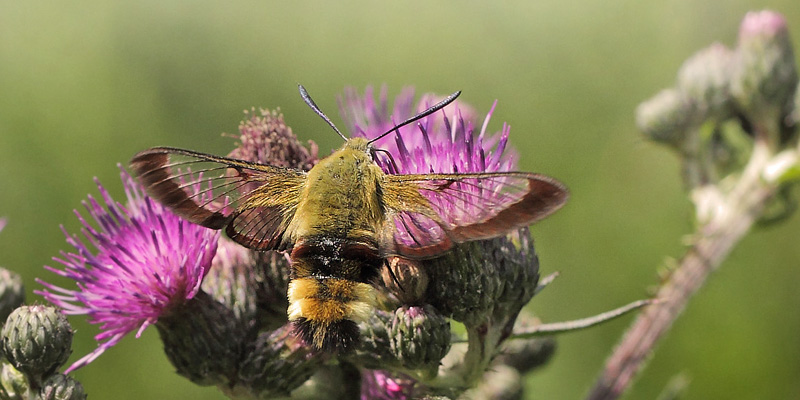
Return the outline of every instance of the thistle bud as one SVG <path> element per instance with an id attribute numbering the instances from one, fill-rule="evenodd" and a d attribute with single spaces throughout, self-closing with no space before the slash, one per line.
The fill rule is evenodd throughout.
<path id="1" fill-rule="evenodd" d="M 23 304 L 25 299 L 25 294 L 23 282 L 21 276 L 4 268 L 0 268 L 0 321 L 4 322 L 12 311 Z"/>
<path id="2" fill-rule="evenodd" d="M 430 276 L 430 282 L 426 295 L 426 300 L 444 315 L 450 315 L 454 319 L 470 326 L 484 325 L 491 315 L 497 312 L 506 315 L 515 314 L 532 296 L 538 280 L 538 262 L 526 228 L 506 237 L 502 237 L 489 240 L 470 242 L 456 246 L 444 256 L 423 262 Z"/>
<path id="3" fill-rule="evenodd" d="M 426 296 L 427 303 L 431 304 L 445 315 L 451 315 L 452 318 L 465 324 L 479 324 L 487 320 L 494 305 L 494 300 L 501 289 L 503 283 L 498 275 L 494 258 L 492 248 L 499 244 L 501 239 L 492 239 L 484 241 L 469 242 L 455 246 L 452 250 L 441 257 L 424 261 L 425 268 L 430 274 L 431 279 Z"/>
<path id="4" fill-rule="evenodd" d="M 716 43 L 707 48 L 700 51 L 684 62 L 678 74 L 678 81 L 677 85 L 684 98 L 692 104 L 694 121 L 702 121 L 708 118 L 715 118 L 719 120 L 726 118 L 732 114 L 730 86 L 733 52 L 723 45 Z"/>
<path id="5" fill-rule="evenodd" d="M 255 398 L 269 398 L 279 396 L 285 396 L 308 380 L 322 363 L 321 354 L 313 351 L 311 347 L 306 345 L 294 334 L 292 324 L 288 324 L 272 332 L 265 332 L 258 336 L 251 348 L 246 353 L 246 357 L 239 370 L 237 387 L 232 390 L 238 393 L 245 393 Z"/>
<path id="6" fill-rule="evenodd" d="M 15 400 L 25 400 L 29 398 L 29 388 L 27 380 L 23 374 L 6 361 L 0 361 L 0 399 Z"/>
<path id="7" fill-rule="evenodd" d="M 450 348 L 451 331 L 449 321 L 433 307 L 429 305 L 421 307 L 402 307 L 395 310 L 390 333 L 390 344 L 395 357 L 403 367 L 412 370 L 421 370 L 431 376 L 435 376 L 442 358 L 446 355 Z"/>
<path id="8" fill-rule="evenodd" d="M 15 368 L 26 375 L 32 382 L 39 383 L 45 377 L 56 371 L 67 359 L 71 353 L 71 347 L 73 331 L 65 316 L 54 308 L 41 305 L 19 307 L 11 313 L 2 329 L 2 346 L 4 355 Z"/>
<path id="9" fill-rule="evenodd" d="M 376 309 L 372 314 L 368 320 L 359 324 L 359 328 L 361 333 L 361 343 L 348 358 L 355 360 L 354 363 L 369 368 L 379 369 L 389 366 L 399 366 L 391 347 L 391 328 L 394 317 L 394 313 Z"/>
<path id="10" fill-rule="evenodd" d="M 788 114 L 798 79 L 790 37 L 784 17 L 774 11 L 748 12 L 741 25 L 731 87 L 732 94 L 744 112 L 758 125 L 773 124 Z"/>
<path id="11" fill-rule="evenodd" d="M 649 139 L 678 147 L 684 139 L 686 130 L 691 124 L 691 115 L 692 108 L 690 103 L 676 88 L 663 90 L 653 97 L 640 104 L 636 110 L 636 125 Z"/>
<path id="12" fill-rule="evenodd" d="M 40 390 L 40 400 L 82 400 L 88 398 L 81 383 L 74 379 L 66 375 L 60 374 L 53 374 L 44 381 Z"/>
<path id="13" fill-rule="evenodd" d="M 232 380 L 237 367 L 246 330 L 244 326 L 231 309 L 229 309 L 201 290 L 195 297 L 183 304 L 178 305 L 160 318 L 156 325 L 164 346 L 165 353 L 179 374 L 201 386 L 226 384 Z"/>

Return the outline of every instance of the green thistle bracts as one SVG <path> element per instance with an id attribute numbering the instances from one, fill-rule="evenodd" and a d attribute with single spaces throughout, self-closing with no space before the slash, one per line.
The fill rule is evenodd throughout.
<path id="1" fill-rule="evenodd" d="M 74 379 L 66 375 L 60 374 L 54 374 L 44 381 L 40 393 L 40 400 L 82 400 L 87 398 L 82 385 Z"/>
<path id="2" fill-rule="evenodd" d="M 234 380 L 239 360 L 242 354 L 246 332 L 245 325 L 236 316 L 234 310 L 228 308 L 201 291 L 196 297 L 184 304 L 176 307 L 168 314 L 161 317 L 156 325 L 164 345 L 164 351 L 171 362 L 176 368 L 176 372 L 199 385 L 225 385 Z"/>
<path id="3" fill-rule="evenodd" d="M 37 384 L 50 375 L 65 362 L 71 353 L 71 347 L 73 332 L 65 316 L 52 307 L 36 305 L 19 307 L 11 313 L 2 329 L 1 333 L 3 354 L 12 366 L 27 376 L 33 384 Z"/>

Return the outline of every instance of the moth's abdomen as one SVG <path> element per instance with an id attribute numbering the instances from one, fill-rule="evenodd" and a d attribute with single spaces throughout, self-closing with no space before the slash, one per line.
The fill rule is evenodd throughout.
<path id="1" fill-rule="evenodd" d="M 289 302 L 288 317 L 294 324 L 298 334 L 309 344 L 320 350 L 342 352 L 353 348 L 358 342 L 359 335 L 358 322 L 366 320 L 370 315 L 375 305 L 375 292 L 370 282 L 376 278 L 383 259 L 379 257 L 376 247 L 346 239 L 317 238 L 304 240 L 295 244 L 292 254 L 292 280 L 289 284 L 288 296 Z"/>
<path id="2" fill-rule="evenodd" d="M 374 305 L 374 289 L 368 284 L 333 278 L 301 278 L 292 280 L 289 285 L 289 320 L 293 321 L 298 332 L 305 341 L 318 349 L 326 350 L 345 351 L 354 346 L 358 341 L 359 330 L 356 323 L 367 319 Z"/>

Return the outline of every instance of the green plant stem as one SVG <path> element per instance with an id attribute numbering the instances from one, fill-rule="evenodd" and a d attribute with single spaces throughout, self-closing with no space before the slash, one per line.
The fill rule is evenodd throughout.
<path id="1" fill-rule="evenodd" d="M 499 334 L 496 329 L 482 329 L 478 327 L 467 327 L 467 348 L 465 352 L 453 351 L 442 361 L 438 376 L 434 379 L 426 381 L 425 384 L 451 396 L 455 397 L 474 386 L 483 374 L 494 356 L 496 348 L 499 343 Z"/>
<path id="2" fill-rule="evenodd" d="M 588 400 L 609 400 L 618 398 L 630 384 L 659 340 L 668 330 L 686 306 L 691 297 L 704 283 L 711 272 L 715 270 L 761 215 L 767 202 L 777 192 L 777 184 L 763 180 L 763 172 L 771 160 L 772 151 L 766 140 L 756 139 L 750 160 L 735 186 L 715 206 L 713 215 L 705 222 L 701 221 L 693 238 L 691 246 L 683 257 L 678 268 L 674 270 L 670 277 L 660 288 L 656 296 L 660 301 L 645 308 L 628 330 L 606 363 L 604 370 L 587 397 Z"/>

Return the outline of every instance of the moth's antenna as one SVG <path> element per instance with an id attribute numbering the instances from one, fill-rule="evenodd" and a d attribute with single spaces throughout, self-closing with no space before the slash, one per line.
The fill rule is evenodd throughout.
<path id="1" fill-rule="evenodd" d="M 461 91 L 457 91 L 446 98 L 440 102 L 436 104 L 408 119 L 395 126 L 389 130 L 375 138 L 369 141 L 370 144 L 384 137 L 390 133 L 404 126 L 414 122 L 427 116 L 443 108 L 454 101 L 461 93 Z"/>
<path id="2" fill-rule="evenodd" d="M 346 141 L 349 139 L 343 135 L 333 123 L 319 108 L 312 99 L 306 90 L 303 86 L 298 84 L 299 91 L 302 98 L 307 105 L 318 115 L 341 137 Z"/>

